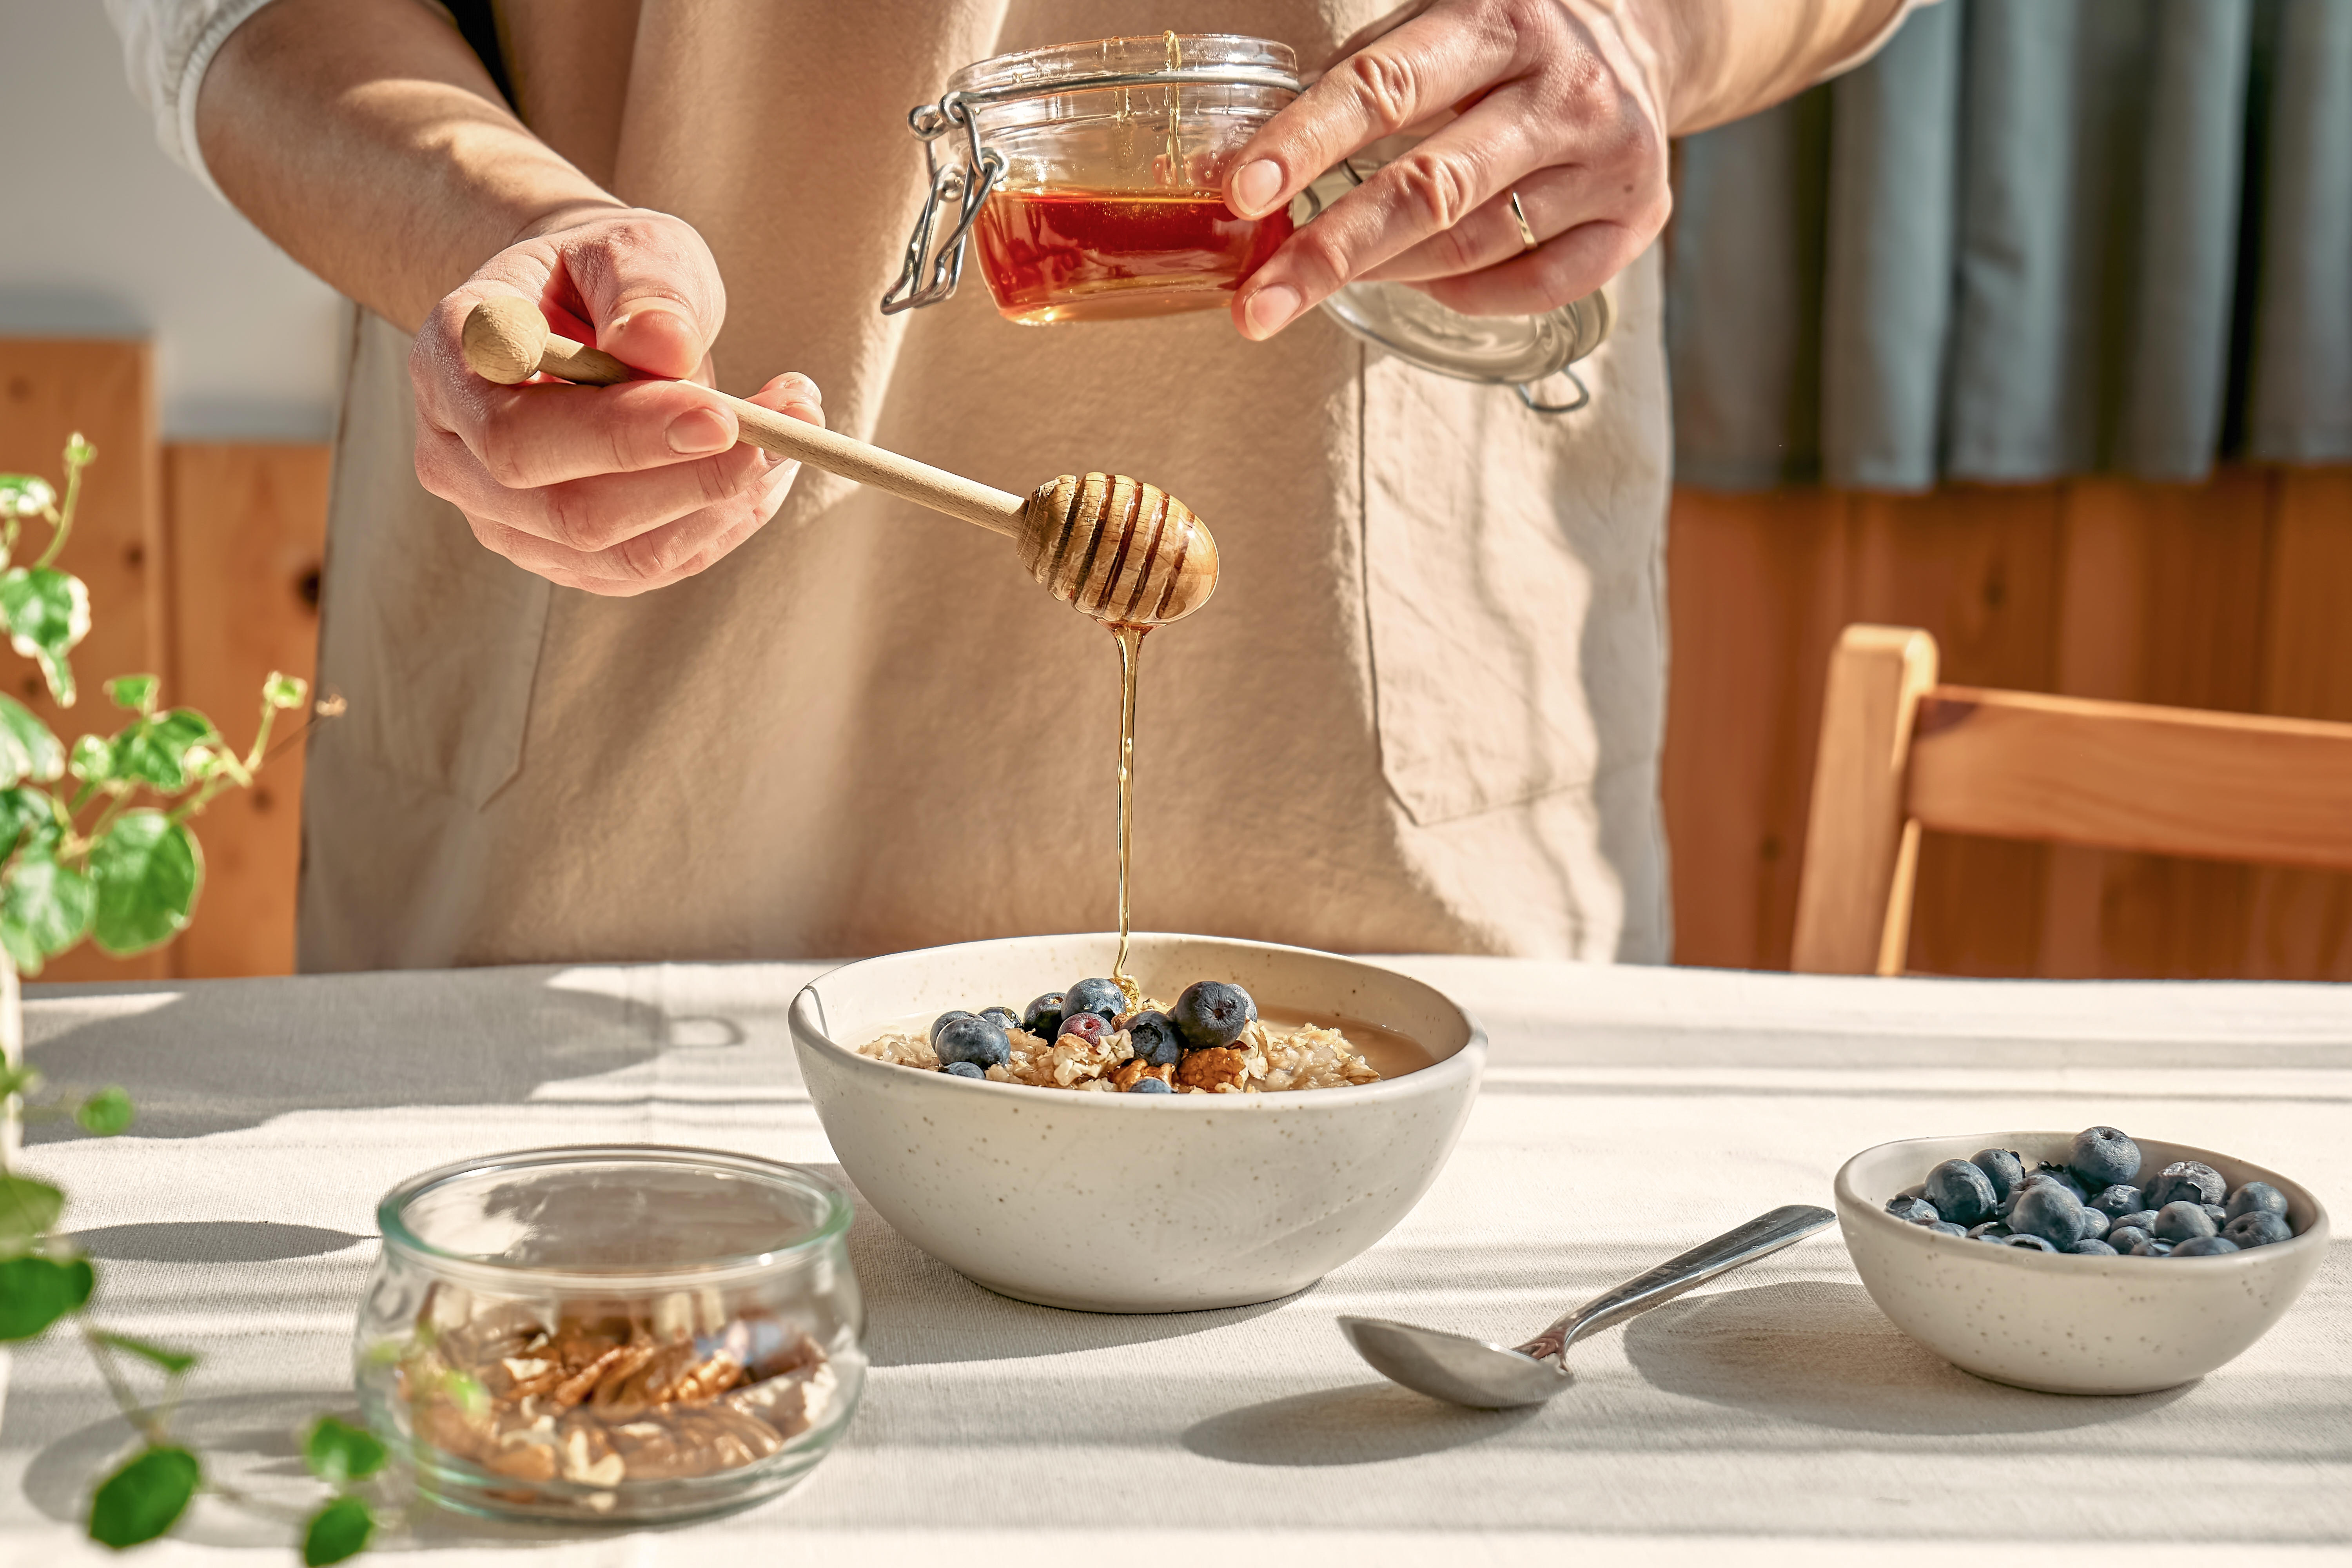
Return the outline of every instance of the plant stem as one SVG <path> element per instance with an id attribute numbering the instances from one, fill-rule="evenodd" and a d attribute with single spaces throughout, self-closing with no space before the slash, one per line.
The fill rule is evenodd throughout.
<path id="1" fill-rule="evenodd" d="M 132 1395 L 115 1363 L 110 1348 L 97 1337 L 97 1331 L 85 1316 L 80 1325 L 85 1343 L 122 1414 L 150 1445 L 160 1446 L 165 1442 L 167 1435 L 164 1428 L 155 1416 Z"/>
<path id="2" fill-rule="evenodd" d="M 70 447 L 66 455 L 67 475 L 66 493 L 54 519 L 54 531 L 47 547 L 35 563 L 34 570 L 48 567 L 59 553 L 70 534 L 82 476 L 83 464 L 76 460 Z"/>

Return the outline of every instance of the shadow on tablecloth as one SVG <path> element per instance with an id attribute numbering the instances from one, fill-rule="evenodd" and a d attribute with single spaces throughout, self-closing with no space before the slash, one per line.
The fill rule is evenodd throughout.
<path id="1" fill-rule="evenodd" d="M 1489 1439 L 1526 1424 L 1541 1407 L 1503 1411 L 1475 1411 L 1447 1405 L 1385 1381 L 1310 1392 L 1223 1412 L 1186 1428 L 1180 1439 L 1185 1448 L 1203 1457 L 1239 1464 L 1289 1468 L 1370 1464 L 1423 1456 Z"/>
<path id="2" fill-rule="evenodd" d="M 2193 1390 L 2195 1384 L 2136 1396 L 2074 1396 L 2031 1392 L 1985 1381 L 1955 1367 L 1905 1335 L 1885 1318 L 1859 1283 L 1790 1281 L 1684 1298 L 1633 1319 L 1625 1329 L 1625 1352 L 1638 1373 L 1663 1391 L 1814 1426 L 1860 1432 L 1937 1436 L 2010 1435 L 2084 1427 L 2121 1421 L 2161 1408 Z"/>
<path id="3" fill-rule="evenodd" d="M 672 1016 L 641 1001 L 555 984 L 565 967 L 436 973 L 425 984 L 408 973 L 312 976 L 109 988 L 102 995 L 59 988 L 36 995 L 26 1010 L 33 1061 L 56 1083 L 124 1086 L 137 1107 L 136 1134 L 145 1138 L 186 1138 L 252 1127 L 288 1112 L 401 1107 L 522 1103 L 544 1084 L 592 1078 L 652 1060 L 670 1047 L 742 1045 L 749 1032 L 739 1019 Z M 70 1124 L 42 1124 L 26 1129 L 29 1144 L 77 1136 Z M 786 1048 L 758 1076 L 798 1083 Z"/>

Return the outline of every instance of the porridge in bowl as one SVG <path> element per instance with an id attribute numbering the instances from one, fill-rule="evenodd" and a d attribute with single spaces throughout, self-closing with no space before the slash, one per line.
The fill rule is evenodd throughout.
<path id="1" fill-rule="evenodd" d="M 918 1070 L 1013 1085 L 1080 1091 L 1192 1095 L 1265 1093 L 1359 1087 L 1430 1064 L 1430 1056 L 1404 1036 L 1358 1020 L 1286 1013 L 1262 1015 L 1255 999 L 1241 986 L 1216 981 L 1195 982 L 1169 1004 L 1147 997 L 1133 981 L 1091 978 L 1038 997 L 1019 1013 L 1003 1005 L 954 1011 L 884 1032 L 857 1048 L 863 1056 Z"/>

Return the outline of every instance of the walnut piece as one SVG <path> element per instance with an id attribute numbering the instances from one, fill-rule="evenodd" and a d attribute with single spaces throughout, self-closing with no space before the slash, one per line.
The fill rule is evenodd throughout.
<path id="1" fill-rule="evenodd" d="M 1233 1047 L 1215 1047 L 1187 1051 L 1176 1071 L 1176 1084 L 1213 1093 L 1229 1086 L 1235 1090 L 1241 1089 L 1247 1068 L 1244 1052 Z"/>

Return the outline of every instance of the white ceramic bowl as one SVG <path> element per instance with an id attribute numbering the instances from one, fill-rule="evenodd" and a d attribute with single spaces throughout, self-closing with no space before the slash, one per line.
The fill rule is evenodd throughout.
<path id="1" fill-rule="evenodd" d="M 1151 1312 L 1255 1304 L 1299 1290 L 1387 1234 L 1426 1191 L 1454 1147 L 1481 1079 L 1486 1047 L 1483 1028 L 1431 985 L 1369 963 L 1307 950 L 1206 937 L 1137 934 L 1129 967 L 1149 994 L 1169 998 L 1199 978 L 1240 984 L 1264 1006 L 1360 1019 L 1407 1035 L 1438 1059 L 1423 1069 L 1358 1088 L 1241 1095 L 1151 1096 L 1053 1090 L 924 1073 L 856 1055 L 855 1047 L 887 1028 L 957 1007 L 1014 1006 L 1111 968 L 1115 937 L 1070 934 L 1013 938 L 907 952 L 853 963 L 816 979 L 794 998 L 789 1023 L 803 1078 L 842 1168 L 884 1219 L 919 1247 L 995 1292 L 1045 1305 L 1097 1311 Z"/>
<path id="2" fill-rule="evenodd" d="M 2286 1196 L 2294 1238 L 2233 1254 L 2183 1259 L 2052 1255 L 1940 1235 L 1884 1212 L 1888 1199 L 1925 1180 L 1936 1164 L 1993 1146 L 2018 1151 L 2027 1164 L 2066 1158 L 2073 1133 L 1990 1132 L 1964 1137 L 1907 1140 L 1876 1146 L 1853 1157 L 1834 1179 L 1837 1213 L 1852 1259 L 1872 1298 L 1900 1329 L 1963 1369 L 1995 1381 L 2047 1393 L 2133 1394 L 2174 1386 L 2221 1367 L 2255 1342 L 2296 1300 L 2325 1256 L 2330 1230 L 2326 1210 L 2307 1189 L 2273 1172 L 2211 1151 L 2137 1139 L 2147 1176 L 2179 1160 L 2202 1161 L 2235 1187 L 2250 1180 L 2268 1183 Z"/>

